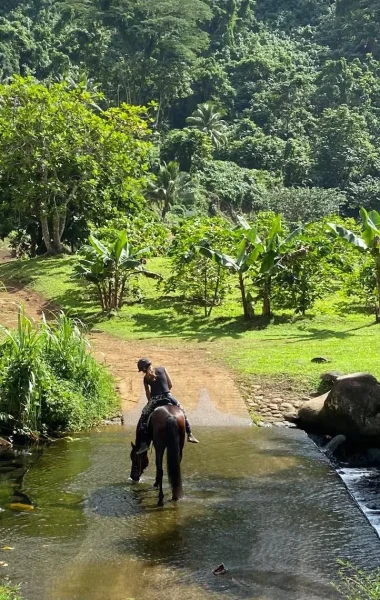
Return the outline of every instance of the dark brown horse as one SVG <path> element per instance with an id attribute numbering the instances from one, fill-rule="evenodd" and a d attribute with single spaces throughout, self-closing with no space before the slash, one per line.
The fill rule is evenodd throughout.
<path id="1" fill-rule="evenodd" d="M 150 418 L 149 426 L 151 430 L 156 456 L 156 476 L 154 487 L 159 489 L 159 495 L 158 506 L 163 506 L 164 502 L 163 485 L 163 457 L 166 448 L 167 451 L 167 467 L 169 480 L 172 488 L 172 500 L 177 502 L 182 496 L 181 464 L 185 435 L 185 421 L 183 413 L 177 406 L 167 405 L 158 408 L 154 410 Z M 147 452 L 141 455 L 137 455 L 136 451 L 136 447 L 132 442 L 131 458 L 132 464 L 130 477 L 134 482 L 138 482 L 142 474 L 147 467 L 149 463 Z"/>

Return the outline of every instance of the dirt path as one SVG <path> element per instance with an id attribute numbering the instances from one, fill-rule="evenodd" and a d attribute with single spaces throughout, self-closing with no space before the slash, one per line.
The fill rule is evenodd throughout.
<path id="1" fill-rule="evenodd" d="M 156 366 L 164 365 L 170 373 L 174 383 L 173 394 L 185 407 L 195 425 L 245 425 L 250 422 L 244 401 L 234 381 L 232 374 L 224 367 L 212 360 L 210 353 L 203 349 L 193 348 L 189 345 L 171 346 L 161 344 L 156 341 L 125 341 L 104 333 L 93 333 L 90 337 L 96 357 L 106 364 L 116 378 L 122 401 L 123 412 L 127 422 L 135 422 L 145 400 L 143 390 L 141 374 L 137 373 L 136 362 L 142 356 L 148 356 Z M 17 323 L 18 306 L 24 303 L 28 317 L 39 319 L 43 311 L 47 312 L 53 307 L 34 291 L 9 287 L 0 291 L 0 322 L 7 327 L 14 327 Z"/>

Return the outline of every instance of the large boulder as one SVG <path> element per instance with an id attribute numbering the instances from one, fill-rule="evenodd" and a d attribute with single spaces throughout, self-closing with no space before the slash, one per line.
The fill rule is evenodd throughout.
<path id="1" fill-rule="evenodd" d="M 298 411 L 298 418 L 302 423 L 314 425 L 323 424 L 320 421 L 320 415 L 323 408 L 329 392 L 312 399 L 304 402 L 300 407 Z"/>
<path id="2" fill-rule="evenodd" d="M 298 412 L 298 421 L 302 424 L 315 426 L 327 433 L 342 434 L 348 438 L 375 441 L 380 444 L 380 385 L 374 376 L 367 373 L 356 373 L 338 377 L 335 382 L 330 392 L 301 405 Z"/>

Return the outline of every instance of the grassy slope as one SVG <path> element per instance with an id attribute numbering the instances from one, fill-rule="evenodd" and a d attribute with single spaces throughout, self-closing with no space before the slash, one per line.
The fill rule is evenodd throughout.
<path id="1" fill-rule="evenodd" d="M 137 339 L 184 340 L 208 345 L 213 352 L 222 357 L 241 374 L 250 374 L 280 378 L 295 378 L 305 390 L 312 382 L 316 382 L 320 373 L 327 369 L 348 372 L 367 370 L 380 377 L 380 365 L 378 359 L 380 348 L 379 326 L 374 325 L 374 318 L 365 312 L 354 312 L 354 308 L 337 295 L 316 306 L 315 314 L 305 318 L 295 317 L 290 312 L 278 314 L 270 324 L 259 318 L 247 325 L 240 316 L 241 310 L 236 296 L 229 299 L 226 304 L 216 309 L 214 316 L 209 319 L 202 318 L 202 308 L 182 304 L 175 297 L 163 298 L 152 280 L 141 280 L 144 299 L 142 304 L 135 303 L 125 306 L 118 317 L 106 321 L 99 315 L 96 302 L 89 289 L 79 283 L 72 275 L 75 256 L 57 259 L 41 259 L 9 263 L 0 267 L 0 280 L 16 280 L 40 293 L 74 314 L 87 320 L 96 327 L 125 339 Z M 168 266 L 166 259 L 151 259 L 149 268 L 166 275 Z M 332 362 L 327 365 L 311 363 L 311 359 L 317 356 L 328 356 Z"/>

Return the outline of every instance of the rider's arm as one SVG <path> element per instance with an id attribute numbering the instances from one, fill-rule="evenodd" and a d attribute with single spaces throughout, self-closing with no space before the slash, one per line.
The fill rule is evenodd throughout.
<path id="1" fill-rule="evenodd" d="M 146 395 L 148 402 L 149 402 L 151 398 L 151 394 L 149 385 L 145 383 L 144 382 L 144 386 Z"/>
<path id="2" fill-rule="evenodd" d="M 169 389 L 170 390 L 171 390 L 173 386 L 172 381 L 168 373 L 165 368 L 165 372 L 166 376 Z"/>

